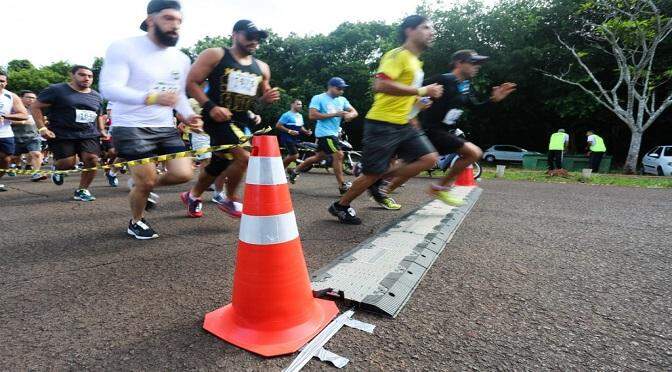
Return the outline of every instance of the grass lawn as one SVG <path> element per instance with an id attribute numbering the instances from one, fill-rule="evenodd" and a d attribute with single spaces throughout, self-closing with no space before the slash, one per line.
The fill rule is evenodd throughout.
<path id="1" fill-rule="evenodd" d="M 546 175 L 545 171 L 525 170 L 515 167 L 511 168 L 507 166 L 503 180 L 512 180 L 552 183 L 583 183 L 599 185 L 628 186 L 633 187 L 656 188 L 672 188 L 672 177 L 648 176 L 613 174 L 593 174 L 590 180 L 586 181 L 581 181 L 581 172 L 570 172 L 570 176 L 566 178 L 560 177 L 551 177 Z M 482 176 L 483 179 L 496 179 L 495 174 L 495 168 L 485 167 Z"/>

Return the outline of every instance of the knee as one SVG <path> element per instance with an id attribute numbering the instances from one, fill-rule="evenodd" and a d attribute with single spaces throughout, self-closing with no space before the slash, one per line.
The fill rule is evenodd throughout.
<path id="1" fill-rule="evenodd" d="M 480 160 L 483 154 L 482 150 L 477 146 L 471 143 L 466 143 L 463 148 L 463 153 L 460 155 L 467 160 L 474 162 Z"/>
<path id="2" fill-rule="evenodd" d="M 333 157 L 336 159 L 341 160 L 344 158 L 344 155 L 342 151 L 338 151 L 338 152 L 333 153 Z"/>
<path id="3" fill-rule="evenodd" d="M 147 194 L 153 190 L 155 188 L 156 184 L 156 179 L 157 178 L 154 177 L 150 178 L 144 179 L 140 181 L 134 180 L 134 188 L 140 192 L 143 193 Z"/>
<path id="4" fill-rule="evenodd" d="M 95 155 L 87 155 L 82 158 L 82 160 L 83 162 L 86 167 L 90 167 L 97 166 L 99 162 L 99 158 Z"/>
<path id="5" fill-rule="evenodd" d="M 438 153 L 434 152 L 421 157 L 420 160 L 422 163 L 424 169 L 429 169 L 433 167 L 438 162 L 439 158 Z"/>

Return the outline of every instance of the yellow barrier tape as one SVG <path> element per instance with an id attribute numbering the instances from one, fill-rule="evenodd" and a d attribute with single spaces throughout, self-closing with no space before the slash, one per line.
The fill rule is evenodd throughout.
<path id="1" fill-rule="evenodd" d="M 101 170 L 109 170 L 115 168 L 120 168 L 126 166 L 130 167 L 152 163 L 161 162 L 181 158 L 190 157 L 206 153 L 227 150 L 238 147 L 250 147 L 248 142 L 251 136 L 240 137 L 240 143 L 233 145 L 231 144 L 227 145 L 215 146 L 194 150 L 162 155 L 158 156 L 111 164 L 82 169 L 62 170 L 29 170 L 7 169 L 0 169 L 0 172 L 10 173 L 18 175 L 49 174 L 68 174 Z M 253 135 L 266 134 L 272 130 L 269 126 L 254 133 Z"/>

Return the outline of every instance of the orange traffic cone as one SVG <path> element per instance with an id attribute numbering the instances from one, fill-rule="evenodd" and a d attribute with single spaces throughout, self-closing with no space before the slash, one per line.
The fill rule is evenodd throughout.
<path id="1" fill-rule="evenodd" d="M 297 351 L 321 331 L 338 313 L 338 308 L 333 302 L 314 298 L 312 291 L 278 144 L 275 136 L 255 136 L 252 141 L 253 147 L 248 168 L 234 281 L 232 303 L 205 315 L 204 329 L 232 344 L 264 356 L 273 356 L 291 353 Z"/>
<path id="2" fill-rule="evenodd" d="M 477 186 L 473 176 L 473 166 L 469 165 L 457 178 L 454 184 L 454 185 L 459 186 Z"/>

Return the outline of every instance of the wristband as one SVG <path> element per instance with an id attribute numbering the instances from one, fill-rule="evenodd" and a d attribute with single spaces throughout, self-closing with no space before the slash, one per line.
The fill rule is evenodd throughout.
<path id="1" fill-rule="evenodd" d="M 38 132 L 41 133 L 44 131 L 42 130 L 48 130 L 48 128 L 46 127 L 42 127 L 38 129 Z"/>
<path id="2" fill-rule="evenodd" d="M 146 99 L 145 101 L 147 105 L 154 105 L 157 103 L 159 95 L 157 94 L 159 93 L 152 93 L 148 94 Z"/>
<path id="3" fill-rule="evenodd" d="M 418 96 L 426 96 L 428 91 L 427 87 L 422 87 L 417 89 Z"/>
<path id="4" fill-rule="evenodd" d="M 211 110 L 215 107 L 216 107 L 215 103 L 210 100 L 207 100 L 202 106 L 202 110 L 201 112 L 202 116 L 207 117 L 208 117 Z"/>

